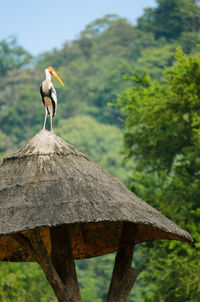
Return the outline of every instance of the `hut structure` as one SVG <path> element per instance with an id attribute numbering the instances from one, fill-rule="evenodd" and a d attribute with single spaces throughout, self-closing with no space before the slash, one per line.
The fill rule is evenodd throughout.
<path id="1" fill-rule="evenodd" d="M 92 162 L 87 156 L 83 154 L 54 134 L 47 131 L 37 134 L 14 154 L 6 158 L 0 168 L 0 261 L 37 261 L 43 270 L 57 297 L 59 302 L 70 301 L 77 302 L 81 301 L 81 297 L 76 274 L 74 259 L 80 259 L 94 257 L 117 251 L 107 302 L 125 302 L 137 276 L 136 270 L 131 267 L 134 245 L 148 240 L 167 239 L 191 242 L 192 238 L 188 233 L 139 198 L 127 189 L 125 185 Z"/>

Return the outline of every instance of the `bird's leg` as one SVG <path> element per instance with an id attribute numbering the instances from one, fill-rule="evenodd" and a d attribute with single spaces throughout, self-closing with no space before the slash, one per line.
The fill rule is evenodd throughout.
<path id="1" fill-rule="evenodd" d="M 46 129 L 46 121 L 48 112 L 46 106 L 45 109 L 45 116 L 44 123 L 42 131 L 45 131 Z"/>
<path id="2" fill-rule="evenodd" d="M 50 125 L 51 129 L 50 132 L 53 133 L 52 122 L 53 110 L 53 106 L 51 102 L 50 118 Z"/>
<path id="3" fill-rule="evenodd" d="M 50 124 L 51 128 L 50 132 L 53 133 L 52 122 L 52 113 L 50 113 Z"/>

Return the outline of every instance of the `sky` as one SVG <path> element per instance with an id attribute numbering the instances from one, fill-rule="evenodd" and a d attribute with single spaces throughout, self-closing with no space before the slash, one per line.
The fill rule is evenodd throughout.
<path id="1" fill-rule="evenodd" d="M 32 54 L 36 55 L 42 52 L 62 47 L 65 41 L 69 41 L 77 38 L 80 32 L 84 29 L 86 25 L 98 18 L 100 18 L 107 14 L 118 14 L 119 16 L 127 18 L 132 24 L 136 24 L 136 19 L 143 14 L 143 9 L 147 7 L 156 7 L 156 0 L 71 0 L 0 0 L 0 40 L 6 38 L 10 35 L 16 35 L 19 43 L 21 45 Z"/>

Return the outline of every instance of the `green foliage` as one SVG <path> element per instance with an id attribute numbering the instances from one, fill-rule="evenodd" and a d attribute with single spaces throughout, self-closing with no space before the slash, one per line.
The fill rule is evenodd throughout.
<path id="1" fill-rule="evenodd" d="M 0 266 L 1 267 L 0 272 L 0 302 L 35 302 L 35 301 L 42 302 L 56 302 L 57 300 L 54 295 L 46 279 L 39 266 L 39 265 L 32 263 L 8 263 L 10 264 L 5 263 L 1 263 Z"/>
<path id="2" fill-rule="evenodd" d="M 129 183 L 130 188 L 145 200 L 190 232 L 195 240 L 195 244 L 191 246 L 185 243 L 169 242 L 158 242 L 146 245 L 142 250 L 149 255 L 143 275 L 146 285 L 142 290 L 144 297 L 144 301 L 152 302 L 161 301 L 189 301 L 198 302 L 200 296 L 198 259 L 200 255 L 199 243 L 200 239 L 198 228 L 200 221 L 199 201 L 200 197 L 199 189 L 200 183 L 199 173 L 200 167 L 199 153 L 200 149 L 200 111 L 199 102 L 200 90 L 199 86 L 200 80 L 200 55 L 186 55 L 179 49 L 176 54 L 176 64 L 165 71 L 163 81 L 151 82 L 150 77 L 145 73 L 140 76 L 136 74 L 131 79 L 135 85 L 125 91 L 118 99 L 118 105 L 122 110 L 126 118 L 125 123 L 124 136 L 125 152 L 127 159 L 135 159 L 135 169 Z"/>
<path id="3" fill-rule="evenodd" d="M 179 39 L 178 40 L 178 45 L 179 43 L 185 53 L 190 54 L 192 52 L 194 53 L 198 51 L 198 44 L 200 44 L 200 33 L 190 32 L 183 32 Z"/>
<path id="4" fill-rule="evenodd" d="M 142 53 L 142 57 L 138 58 L 137 64 L 134 70 L 140 73 L 144 71 L 145 70 L 151 70 L 151 75 L 152 79 L 159 79 L 161 76 L 163 69 L 163 68 L 168 67 L 172 65 L 174 61 L 174 56 L 173 54 L 175 50 L 175 45 L 171 44 L 173 45 L 166 44 L 165 46 L 158 48 L 153 48 L 149 49 L 149 48 L 145 49 Z"/>
<path id="5" fill-rule="evenodd" d="M 17 72 L 16 70 L 10 71 L 8 76 L 3 78 L 0 83 L 1 94 L 0 95 L 0 126 L 1 130 L 5 135 L 9 136 L 10 142 L 8 150 L 11 146 L 16 148 L 21 142 L 31 136 L 40 129 L 42 122 L 42 115 L 43 109 L 38 89 L 39 85 L 39 80 L 34 76 L 34 72 L 30 69 L 31 70 L 24 70 Z"/>
<path id="6" fill-rule="evenodd" d="M 85 297 L 85 302 L 92 302 L 89 297 L 89 293 L 95 298 L 102 298 L 97 302 L 106 301 L 107 296 L 110 282 L 111 279 L 114 260 L 114 254 L 110 254 L 95 258 L 80 260 L 76 261 L 77 272 L 78 276 L 79 283 L 83 297 Z M 87 276 L 85 273 L 87 270 Z"/>
<path id="7" fill-rule="evenodd" d="M 185 146 L 189 145 L 191 148 L 198 148 L 198 143 L 199 123 L 198 119 L 199 99 L 200 88 L 198 84 L 200 79 L 200 73 L 199 60 L 198 56 L 192 56 L 188 57 L 179 50 L 176 55 L 178 61 L 175 66 L 165 72 L 166 80 L 162 82 L 156 81 L 151 83 L 150 79 L 145 73 L 141 77 L 137 74 L 131 79 L 135 82 L 140 82 L 143 86 L 134 86 L 126 90 L 124 94 L 119 99 L 118 103 L 127 117 L 126 122 L 125 140 L 126 152 L 131 155 L 133 152 L 139 160 L 141 154 L 145 154 L 138 163 L 142 168 L 148 163 L 157 169 L 160 168 L 169 169 L 176 154 L 184 151 Z M 167 148 L 168 152 L 165 152 L 166 142 L 166 138 L 171 142 Z M 159 158 L 156 157 L 159 153 Z"/>
<path id="8" fill-rule="evenodd" d="M 157 0 L 158 6 L 154 9 L 146 9 L 144 15 L 138 19 L 138 24 L 141 29 L 145 31 L 152 31 L 154 34 L 156 39 L 164 36 L 167 40 L 176 39 L 184 32 L 195 32 L 199 31 L 200 27 L 200 9 L 198 5 L 192 0 Z"/>
<path id="9" fill-rule="evenodd" d="M 122 157 L 121 153 L 122 145 L 122 135 L 120 131 L 116 126 L 112 125 L 107 125 L 98 123 L 95 119 L 89 116 L 81 115 L 76 117 L 65 120 L 60 120 L 57 127 L 56 132 L 59 136 L 73 145 L 79 150 L 90 157 L 93 161 L 99 165 L 104 168 L 114 176 L 120 179 L 125 181 L 127 177 L 128 168 L 122 164 Z"/>
<path id="10" fill-rule="evenodd" d="M 96 288 L 94 286 L 94 279 L 90 279 L 89 282 L 88 286 L 83 289 L 82 294 L 82 298 L 83 302 L 85 301 L 86 302 L 102 302 L 102 299 L 98 298 L 97 297 Z"/>
<path id="11" fill-rule="evenodd" d="M 19 69 L 27 65 L 30 61 L 32 57 L 23 47 L 19 46 L 15 37 L 11 36 L 6 39 L 1 40 L 0 43 L 0 77 L 5 76 L 8 71 L 14 69 Z"/>

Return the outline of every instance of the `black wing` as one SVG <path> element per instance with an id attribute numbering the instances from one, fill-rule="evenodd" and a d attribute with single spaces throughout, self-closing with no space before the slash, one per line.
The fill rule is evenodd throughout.
<path id="1" fill-rule="evenodd" d="M 40 92 L 44 106 L 45 106 L 45 102 L 44 97 L 47 97 L 51 99 L 52 104 L 53 108 L 53 112 L 52 116 L 54 116 L 56 114 L 57 104 L 57 97 L 55 87 L 54 89 L 53 84 L 50 88 L 48 92 L 44 92 L 42 88 L 42 83 L 40 86 Z M 47 108 L 49 115 L 50 113 L 48 107 L 47 105 Z"/>
<path id="2" fill-rule="evenodd" d="M 42 101 L 45 107 L 44 95 L 45 97 L 45 95 L 42 89 L 42 83 L 40 86 L 40 92 L 42 99 Z"/>

